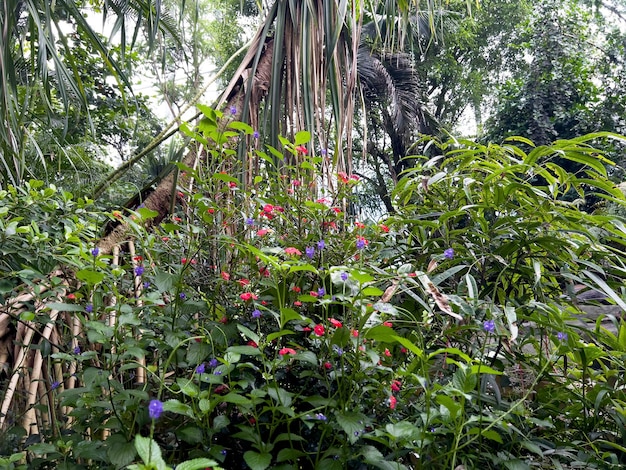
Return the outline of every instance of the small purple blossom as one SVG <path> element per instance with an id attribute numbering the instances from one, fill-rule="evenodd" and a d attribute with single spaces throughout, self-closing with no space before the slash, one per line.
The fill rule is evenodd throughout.
<path id="1" fill-rule="evenodd" d="M 345 272 L 341 272 L 340 277 L 342 281 L 346 281 L 347 280 L 349 276 L 348 277 L 348 273 Z"/>
<path id="2" fill-rule="evenodd" d="M 87 304 L 85 307 L 85 311 L 88 313 L 92 313 L 93 311 L 93 305 L 91 304 Z"/>
<path id="3" fill-rule="evenodd" d="M 150 286 L 150 282 L 148 281 L 144 281 L 143 284 L 144 289 L 148 289 Z"/>
<path id="4" fill-rule="evenodd" d="M 445 250 L 444 251 L 444 257 L 447 259 L 453 259 L 455 253 L 453 248 L 449 248 Z"/>
<path id="5" fill-rule="evenodd" d="M 254 226 L 255 224 L 255 220 L 253 218 L 247 217 L 245 223 L 249 226 Z"/>
<path id="6" fill-rule="evenodd" d="M 214 375 L 218 376 L 222 375 L 223 371 L 219 370 L 215 370 L 214 373 Z"/>
<path id="7" fill-rule="evenodd" d="M 95 257 L 97 257 L 99 253 L 99 249 L 98 247 L 94 247 L 91 251 L 91 254 Z"/>
<path id="8" fill-rule="evenodd" d="M 558 340 L 561 341 L 567 341 L 568 337 L 567 333 L 562 332 L 558 332 L 557 335 Z"/>
<path id="9" fill-rule="evenodd" d="M 324 249 L 326 245 L 324 240 L 319 240 L 317 244 L 317 248 L 320 250 L 322 250 Z"/>
<path id="10" fill-rule="evenodd" d="M 217 359 L 216 358 L 212 358 L 208 363 L 211 368 L 215 368 L 219 363 Z"/>
<path id="11" fill-rule="evenodd" d="M 228 452 L 226 451 L 228 450 L 224 449 L 220 451 L 221 455 L 226 456 Z"/>
<path id="12" fill-rule="evenodd" d="M 196 367 L 195 371 L 197 374 L 201 374 L 205 373 L 205 371 L 206 367 L 204 363 L 202 363 Z"/>
<path id="13" fill-rule="evenodd" d="M 306 247 L 305 252 L 305 253 L 307 257 L 312 259 L 314 257 L 315 253 L 315 248 L 313 247 Z"/>
<path id="14" fill-rule="evenodd" d="M 318 289 L 318 295 L 319 297 L 323 297 L 325 294 L 326 293 L 324 288 L 322 287 Z"/>
<path id="15" fill-rule="evenodd" d="M 139 265 L 135 267 L 134 272 L 137 277 L 141 276 L 144 272 L 145 270 L 143 266 Z"/>
<path id="16" fill-rule="evenodd" d="M 81 350 L 79 346 L 75 346 L 73 349 L 73 353 L 77 355 L 81 354 Z"/>
<path id="17" fill-rule="evenodd" d="M 56 389 L 60 386 L 60 382 L 59 381 L 55 381 L 53 382 L 52 382 L 51 386 L 51 390 L 55 390 Z"/>
<path id="18" fill-rule="evenodd" d="M 356 242 L 356 248 L 360 250 L 361 248 L 362 250 L 365 246 L 365 240 L 362 238 L 358 238 Z"/>
<path id="19" fill-rule="evenodd" d="M 333 345 L 333 348 L 332 348 L 336 353 L 338 356 L 342 356 L 344 353 L 343 349 L 337 345 Z"/>
<path id="20" fill-rule="evenodd" d="M 255 130 L 252 135 L 254 139 L 258 139 L 260 135 L 258 131 Z"/>
<path id="21" fill-rule="evenodd" d="M 255 309 L 252 313 L 252 318 L 256 319 L 260 318 L 262 314 L 260 310 L 259 309 Z"/>
<path id="22" fill-rule="evenodd" d="M 485 320 L 483 324 L 483 328 L 486 332 L 491 333 L 495 332 L 495 322 L 492 320 Z"/>
<path id="23" fill-rule="evenodd" d="M 182 291 L 179 295 L 179 297 L 181 300 L 185 300 L 187 297 L 185 293 L 183 292 Z"/>
<path id="24" fill-rule="evenodd" d="M 230 114 L 232 115 L 236 115 L 237 113 L 237 108 L 235 106 L 231 106 L 230 109 Z"/>
<path id="25" fill-rule="evenodd" d="M 315 419 L 322 421 L 327 421 L 327 417 L 322 413 L 318 413 L 315 415 Z"/>
<path id="26" fill-rule="evenodd" d="M 160 400 L 156 399 L 154 399 L 150 401 L 148 409 L 149 409 L 149 415 L 152 420 L 157 419 L 162 415 L 163 411 L 163 404 Z"/>

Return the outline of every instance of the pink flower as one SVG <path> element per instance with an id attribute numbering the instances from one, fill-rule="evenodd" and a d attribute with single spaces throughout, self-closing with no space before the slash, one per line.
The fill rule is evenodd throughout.
<path id="1" fill-rule="evenodd" d="M 380 225 L 381 230 L 385 233 L 388 233 L 389 231 L 389 227 L 383 224 Z"/>
<path id="2" fill-rule="evenodd" d="M 332 364 L 328 361 L 324 363 L 324 367 L 328 370 L 332 369 Z"/>
<path id="3" fill-rule="evenodd" d="M 295 301 L 294 304 L 294 306 L 298 307 L 302 306 L 302 302 L 298 301 Z"/>
<path id="4" fill-rule="evenodd" d="M 386 348 L 384 352 L 384 355 L 387 357 L 391 357 L 392 354 L 391 353 L 389 350 L 389 349 Z"/>
<path id="5" fill-rule="evenodd" d="M 302 254 L 301 251 L 294 247 L 289 247 L 284 250 L 286 254 L 291 255 L 299 256 Z"/>
<path id="6" fill-rule="evenodd" d="M 250 281 L 247 279 L 241 279 L 237 281 L 241 286 L 242 287 L 244 287 L 250 284 Z"/>
<path id="7" fill-rule="evenodd" d="M 383 323 L 384 326 L 392 328 L 390 327 L 394 327 L 393 326 L 392 322 L 388 321 L 387 321 Z"/>
<path id="8" fill-rule="evenodd" d="M 354 337 L 358 337 L 359 335 L 359 331 L 355 329 L 351 331 L 352 336 Z"/>
<path id="9" fill-rule="evenodd" d="M 389 405 L 390 409 L 394 410 L 396 407 L 397 401 L 396 397 L 392 395 L 389 399 Z"/>
<path id="10" fill-rule="evenodd" d="M 221 274 L 222 279 L 226 281 L 229 281 L 230 279 L 230 274 L 226 272 L 222 271 Z"/>
<path id="11" fill-rule="evenodd" d="M 310 293 L 309 294 L 314 297 L 318 297 L 318 292 L 314 291 L 310 291 Z"/>
<path id="12" fill-rule="evenodd" d="M 338 172 L 337 175 L 340 181 L 344 183 L 348 183 L 349 181 L 348 175 L 344 172 Z"/>
<path id="13" fill-rule="evenodd" d="M 341 322 L 333 318 L 330 318 L 329 321 L 333 326 L 337 328 L 341 328 L 343 326 Z"/>
<path id="14" fill-rule="evenodd" d="M 288 354 L 291 355 L 295 355 L 296 353 L 297 352 L 293 349 L 284 347 L 286 348 L 282 348 L 279 352 L 279 355 L 284 356 Z"/>
<path id="15" fill-rule="evenodd" d="M 402 385 L 401 381 L 397 380 L 393 380 L 391 384 L 391 387 L 392 391 L 396 392 L 400 391 L 401 385 Z"/>
<path id="16" fill-rule="evenodd" d="M 268 229 L 260 229 L 262 230 L 258 230 L 256 234 L 258 235 L 256 236 L 263 236 L 270 232 L 269 231 Z"/>
<path id="17" fill-rule="evenodd" d="M 253 293 L 249 292 L 245 292 L 241 294 L 240 293 L 240 298 L 245 301 L 255 300 L 259 297 Z"/>
<path id="18" fill-rule="evenodd" d="M 267 204 L 263 206 L 263 211 L 269 214 L 269 213 L 273 212 L 274 208 L 274 206 L 270 204 Z"/>
<path id="19" fill-rule="evenodd" d="M 317 336 L 323 336 L 325 332 L 325 329 L 323 325 L 319 324 L 317 326 L 316 324 L 313 330 L 314 332 Z"/>
<path id="20" fill-rule="evenodd" d="M 300 145 L 296 147 L 295 148 L 296 151 L 305 155 L 308 154 L 308 150 L 304 146 Z"/>

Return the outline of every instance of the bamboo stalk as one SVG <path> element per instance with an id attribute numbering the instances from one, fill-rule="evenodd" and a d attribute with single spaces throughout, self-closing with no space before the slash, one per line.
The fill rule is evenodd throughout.
<path id="1" fill-rule="evenodd" d="M 145 367 L 146 369 L 145 357 L 138 360 L 139 365 L 136 369 L 135 383 L 138 385 L 144 384 L 146 380 Z M 137 306 L 140 307 L 143 305 L 140 299 L 143 287 L 142 284 L 141 276 L 134 276 L 134 286 Z M 133 276 L 135 272 L 135 268 L 140 264 L 136 260 L 136 252 L 134 242 L 130 241 L 129 244 L 129 250 L 132 262 L 133 270 Z M 139 341 L 142 335 L 139 330 L 135 338 Z"/>

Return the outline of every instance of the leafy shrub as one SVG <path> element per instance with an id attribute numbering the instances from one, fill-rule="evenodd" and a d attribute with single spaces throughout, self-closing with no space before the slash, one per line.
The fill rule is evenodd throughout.
<path id="1" fill-rule="evenodd" d="M 188 132 L 206 145 L 207 161 L 196 169 L 180 167 L 196 183 L 192 194 L 180 187 L 182 204 L 171 218 L 149 233 L 142 228 L 142 221 L 157 215 L 146 209 L 109 216 L 129 222 L 136 235 L 124 258 L 95 251 L 92 231 L 75 231 L 59 246 L 49 247 L 52 262 L 71 267 L 72 273 L 44 294 L 32 289 L 32 315 L 21 319 L 25 307 L 6 301 L 4 310 L 16 327 L 26 322 L 41 332 L 49 325 L 55 334 L 25 346 L 41 352 L 45 393 L 36 407 L 39 433 L 28 435 L 16 401 L 4 428 L 6 464 L 24 468 L 125 468 L 154 468 L 269 468 L 479 468 L 553 468 L 564 465 L 604 468 L 622 465 L 624 402 L 622 376 L 626 331 L 619 320 L 614 333 L 597 324 L 593 335 L 570 321 L 582 312 L 566 287 L 573 282 L 599 289 L 621 307 L 623 226 L 620 218 L 583 213 L 558 198 L 571 188 L 623 203 L 586 140 L 561 142 L 526 153 L 512 145 L 483 147 L 467 141 L 441 144 L 439 158 L 420 161 L 395 189 L 396 215 L 382 222 L 356 220 L 350 209 L 358 177 L 329 173 L 326 158 L 308 156 L 309 133 L 300 133 L 280 149 L 249 150 L 248 158 L 240 158 L 225 145 L 241 133 L 253 140 L 253 129 L 237 122 L 224 131 L 217 124 L 220 114 L 206 109 L 207 118 L 199 129 Z M 556 153 L 586 165 L 582 174 L 569 174 L 548 160 Z M 3 195 L 0 213 L 5 228 L 22 208 Z M 9 235 L 27 253 L 27 232 L 21 218 Z M 13 272 L 5 294 L 18 293 L 24 272 Z M 81 225 L 93 227 L 96 214 L 85 213 Z M 250 177 L 245 162 L 258 162 L 255 177 Z M 35 370 L 16 366 L 16 374 Z"/>

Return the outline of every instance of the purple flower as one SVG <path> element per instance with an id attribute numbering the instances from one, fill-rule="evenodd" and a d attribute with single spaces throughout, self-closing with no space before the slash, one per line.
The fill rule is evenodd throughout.
<path id="1" fill-rule="evenodd" d="M 557 335 L 558 340 L 561 341 L 567 341 L 568 337 L 567 333 L 562 332 L 558 332 Z"/>
<path id="2" fill-rule="evenodd" d="M 226 451 L 228 450 L 224 449 L 220 451 L 221 455 L 226 456 L 228 452 Z"/>
<path id="3" fill-rule="evenodd" d="M 305 252 L 306 256 L 312 259 L 314 257 L 315 253 L 315 248 L 311 247 L 306 247 Z"/>
<path id="4" fill-rule="evenodd" d="M 256 319 L 260 318 L 262 314 L 260 310 L 259 309 L 255 309 L 252 313 L 252 318 Z"/>
<path id="5" fill-rule="evenodd" d="M 318 295 L 319 297 L 323 297 L 325 294 L 325 289 L 322 287 L 318 289 Z"/>
<path id="6" fill-rule="evenodd" d="M 348 277 L 348 273 L 345 272 L 341 272 L 340 277 L 342 281 L 346 281 L 347 280 L 349 276 Z"/>
<path id="7" fill-rule="evenodd" d="M 327 154 L 327 150 L 326 148 L 322 148 L 320 152 L 322 156 L 328 155 Z"/>
<path id="8" fill-rule="evenodd" d="M 453 259 L 455 253 L 453 248 L 449 248 L 444 251 L 444 257 L 447 259 Z"/>
<path id="9" fill-rule="evenodd" d="M 212 358 L 209 362 L 209 366 L 213 368 L 217 366 L 218 364 L 218 360 L 216 358 Z"/>
<path id="10" fill-rule="evenodd" d="M 361 248 L 362 250 L 365 246 L 365 240 L 362 238 L 358 238 L 356 242 L 356 248 L 360 250 Z"/>
<path id="11" fill-rule="evenodd" d="M 134 271 L 135 275 L 139 277 L 140 276 L 144 273 L 144 267 L 140 265 L 139 265 L 135 267 Z"/>
<path id="12" fill-rule="evenodd" d="M 237 108 L 235 106 L 231 106 L 230 109 L 230 114 L 233 115 L 237 114 Z"/>
<path id="13" fill-rule="evenodd" d="M 55 390 L 56 389 L 60 386 L 60 382 L 58 381 L 54 381 L 51 385 L 51 390 Z"/>
<path id="14" fill-rule="evenodd" d="M 259 132 L 255 130 L 252 135 L 254 139 L 258 139 L 260 135 L 259 136 Z"/>
<path id="15" fill-rule="evenodd" d="M 92 313 L 93 311 L 93 305 L 91 304 L 87 304 L 85 307 L 85 311 L 88 313 Z"/>
<path id="16" fill-rule="evenodd" d="M 150 287 L 150 282 L 148 281 L 144 281 L 143 284 L 144 289 L 146 289 Z"/>
<path id="17" fill-rule="evenodd" d="M 322 413 L 317 413 L 315 416 L 315 418 L 322 421 L 326 421 L 327 419 L 327 417 Z"/>
<path id="18" fill-rule="evenodd" d="M 81 350 L 79 346 L 77 346 L 73 348 L 73 353 L 77 355 L 81 354 Z"/>
<path id="19" fill-rule="evenodd" d="M 220 370 L 215 370 L 214 372 L 214 376 L 215 375 L 217 376 L 222 375 L 223 372 Z"/>
<path id="20" fill-rule="evenodd" d="M 97 257 L 99 253 L 99 249 L 100 248 L 96 247 L 91 250 L 91 254 L 95 257 Z"/>
<path id="21" fill-rule="evenodd" d="M 255 224 L 255 220 L 252 218 L 247 218 L 245 222 L 246 224 L 246 225 L 250 226 L 254 226 Z"/>
<path id="22" fill-rule="evenodd" d="M 334 344 L 332 349 L 336 352 L 338 356 L 342 356 L 344 352 L 342 348 Z"/>
<path id="23" fill-rule="evenodd" d="M 185 300 L 187 296 L 186 295 L 184 292 L 181 292 L 179 295 L 179 297 L 181 300 Z"/>
<path id="24" fill-rule="evenodd" d="M 201 374 L 205 373 L 205 368 L 206 368 L 204 363 L 203 363 L 199 365 L 198 365 L 195 370 L 197 374 Z"/>
<path id="25" fill-rule="evenodd" d="M 163 412 L 163 404 L 160 400 L 156 399 L 154 399 L 150 401 L 148 409 L 149 409 L 149 415 L 151 419 L 158 419 L 161 415 Z"/>
<path id="26" fill-rule="evenodd" d="M 483 324 L 483 328 L 486 332 L 491 333 L 493 333 L 495 330 L 495 322 L 492 320 L 486 320 Z"/>
<path id="27" fill-rule="evenodd" d="M 317 246 L 319 250 L 323 250 L 325 247 L 325 242 L 324 240 L 320 240 L 317 244 Z"/>

